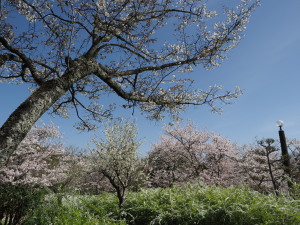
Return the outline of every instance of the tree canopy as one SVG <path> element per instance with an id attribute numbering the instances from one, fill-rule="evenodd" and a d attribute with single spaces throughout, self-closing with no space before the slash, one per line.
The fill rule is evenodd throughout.
<path id="1" fill-rule="evenodd" d="M 137 107 L 151 119 L 162 119 L 166 113 L 175 116 L 188 105 L 209 105 L 213 111 L 218 111 L 222 108 L 215 101 L 227 103 L 241 94 L 240 89 L 219 93 L 221 86 L 210 86 L 206 91 L 192 87 L 193 81 L 190 77 L 182 75 L 193 70 L 195 66 L 200 65 L 209 68 L 220 65 L 227 52 L 238 44 L 252 11 L 259 2 L 252 0 L 241 0 L 235 8 L 225 7 L 223 13 L 209 10 L 204 1 L 142 0 L 89 0 L 85 1 L 75 0 L 9 0 L 1 2 L 0 29 L 0 82 L 23 83 L 32 84 L 35 89 L 32 93 L 10 116 L 0 129 L 0 165 L 6 161 L 37 120 L 52 107 L 54 113 L 65 116 L 70 108 L 74 109 L 80 122 L 77 126 L 81 129 L 96 129 L 96 122 L 112 115 L 112 110 L 116 108 L 114 103 L 104 106 L 101 97 L 113 93 L 128 102 L 122 106 L 128 108 Z M 87 113 L 82 115 L 82 108 Z"/>

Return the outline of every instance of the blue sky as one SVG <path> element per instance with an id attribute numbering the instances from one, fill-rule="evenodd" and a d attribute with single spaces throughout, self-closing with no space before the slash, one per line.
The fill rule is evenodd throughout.
<path id="1" fill-rule="evenodd" d="M 186 120 L 192 121 L 201 129 L 212 131 L 240 144 L 252 143 L 257 138 L 278 137 L 276 121 L 281 120 L 285 121 L 284 129 L 288 138 L 300 138 L 300 87 L 300 55 L 300 0 L 294 0 L 282 1 L 278 0 L 263 0 L 261 6 L 255 10 L 245 33 L 245 37 L 238 46 L 229 53 L 228 57 L 220 67 L 207 71 L 199 67 L 189 76 L 196 80 L 195 85 L 203 89 L 209 85 L 220 84 L 224 85 L 224 90 L 229 90 L 238 85 L 245 93 L 236 100 L 236 104 L 224 106 L 224 112 L 220 115 L 210 113 L 208 106 L 192 107 L 180 115 Z M 0 84 L 0 125 L 4 122 L 12 111 L 28 96 L 27 87 Z M 74 145 L 84 148 L 92 135 L 91 133 L 82 133 L 73 128 L 75 117 L 70 119 L 52 118 L 46 115 L 41 119 L 45 122 L 52 120 L 54 124 L 60 126 L 60 130 L 64 135 L 64 141 L 66 145 Z M 162 131 L 162 126 L 170 121 L 155 122 L 147 120 L 135 112 L 139 129 L 139 135 L 144 141 L 142 152 L 149 150 L 152 143 L 157 142 Z M 131 111 L 123 112 L 118 115 L 131 116 Z"/>

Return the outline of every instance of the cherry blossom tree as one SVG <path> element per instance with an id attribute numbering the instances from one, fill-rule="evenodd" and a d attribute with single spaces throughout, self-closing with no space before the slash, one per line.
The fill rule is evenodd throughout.
<path id="1" fill-rule="evenodd" d="M 86 171 L 83 174 L 77 181 L 76 186 L 80 191 L 83 194 L 89 194 L 98 195 L 104 192 L 112 193 L 116 193 L 114 188 L 106 177 L 101 173 L 100 173 L 93 168 L 88 167 Z M 91 162 L 86 162 L 89 163 Z"/>
<path id="2" fill-rule="evenodd" d="M 221 185 L 232 184 L 238 180 L 237 174 L 238 170 L 237 146 L 229 141 L 211 132 L 199 131 L 193 124 L 189 123 L 181 129 L 179 125 L 172 127 L 164 127 L 165 135 L 162 136 L 160 142 L 153 145 L 153 147 L 148 156 L 148 161 L 150 169 L 150 175 L 153 186 L 170 186 L 174 184 L 178 184 L 196 179 L 200 179 L 207 184 L 223 184 Z"/>
<path id="3" fill-rule="evenodd" d="M 4 166 L 0 168 L 0 224 L 22 224 L 24 220 L 36 206 L 37 204 L 41 204 L 43 198 L 50 190 L 54 192 L 66 187 L 74 184 L 74 180 L 80 175 L 83 161 L 79 155 L 65 150 L 66 149 L 61 143 L 61 135 L 57 128 L 52 124 L 39 126 L 35 125 L 30 131 Z"/>
<path id="4" fill-rule="evenodd" d="M 61 135 L 57 128 L 53 124 L 47 125 L 43 124 L 42 126 L 35 125 L 20 144 L 9 160 L 6 165 L 0 168 L 0 177 L 1 183 L 16 185 L 20 184 L 25 185 L 33 185 L 37 184 L 52 187 L 67 182 L 70 177 L 70 170 L 76 161 L 77 166 L 81 164 L 76 156 L 71 154 L 64 154 L 64 148 L 60 141 Z"/>
<path id="5" fill-rule="evenodd" d="M 300 183 L 300 140 L 293 138 L 295 139 L 287 139 L 287 145 L 290 155 L 291 174 L 292 178 L 294 182 Z"/>
<path id="6" fill-rule="evenodd" d="M 0 129 L 0 164 L 3 165 L 9 158 L 37 120 L 52 107 L 54 113 L 66 116 L 69 109 L 74 109 L 80 121 L 78 125 L 79 129 L 94 129 L 97 125 L 92 121 L 99 121 L 103 118 L 111 116 L 114 104 L 103 106 L 103 97 L 112 92 L 124 100 L 123 108 L 138 107 L 152 119 L 161 119 L 166 112 L 174 116 L 188 105 L 210 105 L 213 111 L 218 111 L 222 108 L 216 101 L 227 103 L 241 94 L 239 89 L 220 94 L 221 86 L 212 86 L 205 90 L 196 89 L 191 86 L 193 82 L 190 77 L 181 75 L 190 72 L 197 64 L 209 69 L 220 64 L 225 57 L 227 52 L 238 44 L 252 11 L 259 2 L 255 0 L 241 0 L 240 4 L 234 8 L 224 7 L 224 13 L 208 9 L 204 1 L 140 0 L 119 0 L 115 1 L 103 0 L 47 0 L 43 1 L 33 0 L 1 0 L 0 25 L 0 81 L 18 84 L 25 83 L 32 84 L 35 89 L 32 93 L 9 117 Z M 166 32 L 174 34 L 166 37 Z"/>
<path id="7" fill-rule="evenodd" d="M 212 184 L 219 184 L 227 186 L 231 185 L 240 184 L 241 182 L 239 162 L 240 156 L 240 148 L 235 144 L 237 143 L 233 143 L 228 139 L 224 138 L 219 135 L 214 135 L 211 139 L 211 141 L 208 146 L 209 150 L 207 156 L 207 165 L 208 169 L 202 173 L 204 177 L 207 176 L 207 183 Z"/>
<path id="8" fill-rule="evenodd" d="M 127 190 L 137 181 L 144 178 L 141 162 L 138 158 L 138 149 L 141 143 L 137 139 L 137 129 L 135 124 L 123 119 L 117 119 L 107 124 L 104 124 L 105 128 L 102 132 L 104 136 L 93 139 L 93 143 L 97 146 L 91 151 L 91 172 L 97 173 L 103 176 L 99 182 L 103 182 L 103 177 L 105 177 L 104 182 L 108 181 L 117 194 L 119 201 L 119 207 L 121 207 L 125 200 Z"/>

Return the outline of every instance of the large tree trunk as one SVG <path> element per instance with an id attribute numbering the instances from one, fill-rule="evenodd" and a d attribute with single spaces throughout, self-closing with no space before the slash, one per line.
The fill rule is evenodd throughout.
<path id="1" fill-rule="evenodd" d="M 65 87 L 62 87 L 57 80 L 52 80 L 47 82 L 46 82 L 39 88 L 29 97 L 13 112 L 0 129 L 0 165 L 2 165 L 8 160 L 10 156 L 24 138 L 31 128 L 34 123 L 62 96 L 64 95 L 67 90 Z"/>
<path id="2" fill-rule="evenodd" d="M 68 89 L 76 82 L 80 79 L 87 75 L 88 70 L 85 67 L 83 71 L 81 67 L 81 70 L 76 69 L 72 70 L 68 70 L 62 77 L 52 80 L 46 82 L 42 85 L 29 97 L 11 114 L 7 120 L 0 129 L 0 167 L 6 163 L 10 156 L 15 150 L 34 124 L 56 101 L 65 94 Z"/>

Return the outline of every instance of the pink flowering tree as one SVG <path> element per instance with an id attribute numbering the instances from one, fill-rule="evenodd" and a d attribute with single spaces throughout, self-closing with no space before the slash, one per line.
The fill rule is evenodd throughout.
<path id="1" fill-rule="evenodd" d="M 177 125 L 173 127 L 164 127 L 165 134 L 161 138 L 161 142 L 154 144 L 148 156 L 149 172 L 153 186 L 168 186 L 194 180 L 199 179 L 208 184 L 221 184 L 225 185 L 236 181 L 238 168 L 237 157 L 236 153 L 237 149 L 236 145 L 214 133 L 197 130 L 195 126 L 189 123 L 184 127 L 182 128 Z"/>
<path id="2" fill-rule="evenodd" d="M 300 140 L 296 139 L 287 139 L 287 145 L 290 155 L 291 174 L 292 176 L 293 181 L 298 183 L 299 185 L 300 183 Z"/>
<path id="3" fill-rule="evenodd" d="M 53 124 L 47 125 L 42 125 L 33 127 L 4 166 L 0 167 L 0 221 L 4 221 L 4 224 L 22 224 L 22 222 L 35 206 L 40 203 L 49 188 L 54 191 L 70 183 L 80 170 L 81 158 L 73 154 L 68 154 L 64 152 L 64 148 L 60 141 L 61 135 L 58 130 Z M 45 186 L 50 187 L 45 189 Z"/>
<path id="4" fill-rule="evenodd" d="M 74 155 L 64 153 L 64 148 L 60 141 L 61 135 L 57 128 L 53 124 L 47 125 L 43 124 L 42 126 L 34 126 L 12 155 L 7 164 L 0 169 L 0 177 L 1 183 L 5 183 L 14 185 L 21 184 L 28 185 L 38 184 L 52 187 L 53 186 L 67 182 L 70 177 L 70 169 L 75 162 Z M 77 158 L 76 160 L 77 165 L 80 163 Z"/>
<path id="5" fill-rule="evenodd" d="M 88 194 L 98 195 L 104 192 L 115 193 L 116 190 L 114 188 L 111 184 L 109 180 L 102 174 L 92 168 L 88 168 L 77 181 L 76 185 L 79 189 L 81 193 Z M 87 164 L 88 166 L 90 162 L 88 160 Z"/>
<path id="6" fill-rule="evenodd" d="M 239 43 L 251 15 L 259 0 L 241 0 L 236 7 L 223 7 L 223 11 L 218 12 L 208 8 L 204 1 L 150 0 L 141 1 L 118 0 L 114 1 L 102 0 L 43 0 L 10 0 L 1 2 L 0 33 L 0 82 L 9 82 L 15 84 L 33 84 L 35 90 L 9 117 L 0 129 L 0 166 L 4 164 L 13 153 L 35 123 L 45 112 L 52 108 L 54 113 L 67 117 L 69 109 L 73 109 L 79 120 L 78 129 L 95 129 L 97 122 L 112 115 L 112 111 L 119 106 L 126 108 L 137 107 L 151 119 L 162 119 L 166 113 L 175 116 L 188 105 L 209 105 L 213 111 L 220 111 L 223 103 L 229 103 L 241 94 L 240 89 L 220 93 L 221 85 L 200 89 L 193 87 L 191 77 L 185 75 L 198 66 L 210 68 L 220 65 L 228 52 Z M 103 105 L 108 94 L 112 94 L 124 100 L 120 105 L 112 104 Z"/>
<path id="7" fill-rule="evenodd" d="M 240 148 L 234 143 L 233 143 L 228 139 L 224 138 L 219 135 L 212 136 L 209 144 L 208 145 L 209 150 L 207 156 L 206 162 L 207 164 L 208 170 L 202 173 L 204 177 L 208 175 L 207 182 L 210 184 L 219 184 L 227 186 L 228 185 L 232 185 L 236 184 L 241 183 L 240 168 L 238 162 L 240 158 Z"/>

